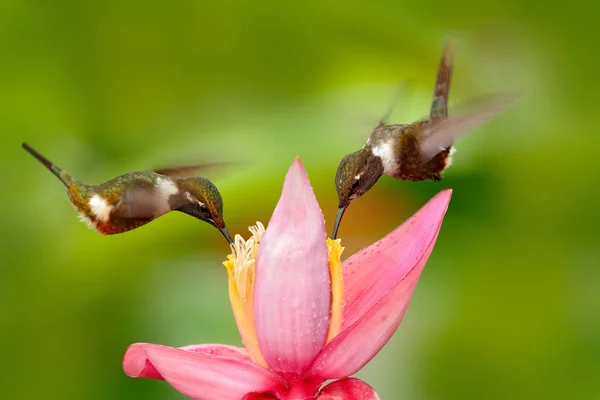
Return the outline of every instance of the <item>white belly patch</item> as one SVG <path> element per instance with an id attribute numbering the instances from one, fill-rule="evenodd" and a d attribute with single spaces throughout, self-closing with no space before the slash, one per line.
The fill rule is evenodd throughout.
<path id="1" fill-rule="evenodd" d="M 104 222 L 108 222 L 110 219 L 110 215 L 114 207 L 108 203 L 105 199 L 96 194 L 97 195 L 93 195 L 88 204 L 90 207 L 92 213 L 98 221 Z"/>

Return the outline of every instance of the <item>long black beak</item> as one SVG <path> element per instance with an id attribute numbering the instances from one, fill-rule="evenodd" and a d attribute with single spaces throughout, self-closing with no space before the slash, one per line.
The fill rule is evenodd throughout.
<path id="1" fill-rule="evenodd" d="M 226 227 L 222 227 L 224 228 L 218 228 L 223 235 L 227 240 L 230 243 L 228 244 L 233 244 L 232 238 L 231 237 Z"/>
<path id="2" fill-rule="evenodd" d="M 339 207 L 337 214 L 334 226 L 333 234 L 332 235 L 332 239 L 336 239 L 340 223 L 343 215 L 348 205 L 345 206 L 340 208 Z"/>

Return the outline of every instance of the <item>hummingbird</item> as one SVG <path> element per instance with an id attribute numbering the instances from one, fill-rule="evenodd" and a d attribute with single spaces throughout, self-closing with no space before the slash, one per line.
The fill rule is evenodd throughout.
<path id="1" fill-rule="evenodd" d="M 455 116 L 448 116 L 448 99 L 454 63 L 451 47 L 446 43 L 440 62 L 429 117 L 409 124 L 386 124 L 387 116 L 382 119 L 370 135 L 365 145 L 359 150 L 343 157 L 336 172 L 335 183 L 338 196 L 338 208 L 332 238 L 336 238 L 341 220 L 346 209 L 355 200 L 371 189 L 383 174 L 405 181 L 420 181 L 428 179 L 439 182 L 445 169 L 451 165 L 454 143 L 457 139 L 474 130 L 501 112 L 512 106 L 519 97 L 515 94 L 499 94 L 483 96 L 472 100 L 465 106 L 471 111 Z"/>
<path id="2" fill-rule="evenodd" d="M 119 234 L 140 227 L 171 211 L 179 211 L 215 226 L 231 244 L 232 240 L 223 220 L 223 204 L 221 196 L 215 185 L 204 177 L 179 177 L 205 166 L 194 166 L 128 173 L 118 176 L 111 180 L 97 185 L 88 185 L 78 180 L 57 166 L 24 142 L 21 147 L 31 154 L 55 175 L 65 186 L 69 197 L 83 222 L 103 235 Z"/>

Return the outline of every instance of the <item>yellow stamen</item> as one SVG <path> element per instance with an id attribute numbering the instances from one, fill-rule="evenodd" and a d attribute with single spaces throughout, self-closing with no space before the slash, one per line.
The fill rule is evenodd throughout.
<path id="1" fill-rule="evenodd" d="M 331 287 L 330 323 L 326 339 L 326 343 L 328 343 L 340 333 L 342 324 L 343 310 L 343 277 L 342 270 L 341 255 L 344 249 L 341 245 L 341 239 L 332 240 L 328 238 L 327 241 Z"/>
<path id="2" fill-rule="evenodd" d="M 233 253 L 227 256 L 227 260 L 223 264 L 227 269 L 229 285 L 229 294 L 233 312 L 244 344 L 254 362 L 263 366 L 268 367 L 259 348 L 255 326 L 253 305 L 256 256 L 260 242 L 265 229 L 259 221 L 256 226 L 249 228 L 253 236 L 245 242 L 240 235 L 236 235 L 232 249 Z"/>

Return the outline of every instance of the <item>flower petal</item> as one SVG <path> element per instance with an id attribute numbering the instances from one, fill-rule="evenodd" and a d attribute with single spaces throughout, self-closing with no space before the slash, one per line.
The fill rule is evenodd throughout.
<path id="1" fill-rule="evenodd" d="M 126 374 L 132 377 L 145 377 L 165 380 L 181 393 L 192 398 L 207 400 L 238 400 L 248 393 L 256 391 L 260 392 L 281 391 L 285 384 L 282 378 L 276 374 L 251 362 L 246 351 L 230 346 L 215 345 L 191 346 L 179 349 L 158 345 L 140 343 L 130 346 L 126 351 L 123 362 L 123 367 Z"/>
<path id="2" fill-rule="evenodd" d="M 216 356 L 236 358 L 243 360 L 250 361 L 251 359 L 249 353 L 246 349 L 239 347 L 227 345 L 217 344 L 200 344 L 196 345 L 191 345 L 180 347 L 177 349 L 193 352 L 216 355 Z"/>
<path id="3" fill-rule="evenodd" d="M 380 400 L 379 396 L 371 386 L 357 378 L 348 378 L 336 381 L 329 384 L 322 389 L 317 397 L 317 400 Z"/>
<path id="4" fill-rule="evenodd" d="M 324 344 L 329 323 L 330 303 L 330 283 L 324 219 L 303 166 L 297 158 L 287 173 L 281 196 L 261 242 L 256 266 L 254 308 L 258 341 L 265 360 L 271 369 L 286 375 L 300 375 L 312 361 Z"/>
<path id="5" fill-rule="evenodd" d="M 405 312 L 424 263 L 419 267 L 410 272 L 402 282 L 385 296 L 357 322 L 346 329 L 324 348 L 306 374 L 307 377 L 320 377 L 324 379 L 335 379 L 349 376 L 357 372 L 373 358 L 383 347 L 399 326 Z"/>
<path id="6" fill-rule="evenodd" d="M 430 234 L 425 247 L 416 246 L 420 258 L 411 260 L 408 267 L 408 274 L 404 273 L 400 281 L 372 305 L 368 310 L 364 310 L 365 306 L 361 304 L 361 316 L 352 324 L 348 326 L 331 342 L 321 352 L 307 373 L 307 377 L 316 376 L 327 379 L 342 378 L 356 373 L 378 353 L 397 329 L 403 317 L 421 272 L 433 248 L 449 200 L 450 192 L 442 192 L 429 202 L 428 205 L 435 204 L 441 202 L 444 206 L 437 220 L 430 220 L 427 226 Z M 409 221 L 413 225 L 418 225 L 421 213 L 426 207 L 429 211 L 426 215 L 440 208 L 430 208 L 426 206 Z M 384 291 L 388 288 L 383 284 L 371 283 L 372 290 Z M 395 279 L 395 274 L 391 271 L 378 278 L 388 280 Z M 365 293 L 359 301 L 368 304 L 365 299 L 369 300 L 373 297 Z M 416 235 L 416 240 L 422 242 L 426 237 Z M 394 236 L 392 232 L 383 242 Z M 400 250 L 396 243 L 396 251 Z M 393 241 L 389 246 L 394 247 Z"/>
<path id="7" fill-rule="evenodd" d="M 350 257 L 343 263 L 344 281 L 344 312 L 343 329 L 353 324 L 359 319 L 392 288 L 406 276 L 423 257 L 436 237 L 449 203 L 452 194 L 452 190 L 443 190 L 435 196 L 408 220 L 395 230 L 384 238 Z"/>
<path id="8" fill-rule="evenodd" d="M 193 352 L 217 355 L 218 356 L 231 357 L 249 361 L 251 360 L 249 353 L 246 349 L 234 346 L 215 344 L 201 344 L 197 345 L 190 345 L 178 348 L 178 349 Z M 133 372 L 136 378 L 164 379 L 148 359 L 144 366 L 140 368 L 139 359 L 131 358 L 131 354 L 135 355 L 135 353 L 129 353 L 129 348 L 123 360 L 123 367 L 128 375 L 132 376 L 127 370 L 137 371 L 139 372 Z M 130 348 L 137 345 L 133 344 Z"/>

